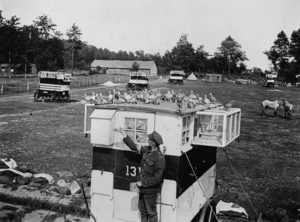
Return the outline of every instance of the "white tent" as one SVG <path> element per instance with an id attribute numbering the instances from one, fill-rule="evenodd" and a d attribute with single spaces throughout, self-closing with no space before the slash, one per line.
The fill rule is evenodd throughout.
<path id="1" fill-rule="evenodd" d="M 193 80 L 191 81 L 197 80 L 196 75 L 195 77 L 194 73 L 192 73 L 188 76 L 187 80 Z"/>

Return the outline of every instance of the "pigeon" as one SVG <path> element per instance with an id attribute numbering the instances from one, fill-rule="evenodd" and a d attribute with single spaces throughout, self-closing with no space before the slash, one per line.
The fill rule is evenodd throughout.
<path id="1" fill-rule="evenodd" d="M 227 111 L 229 111 L 232 106 L 232 105 L 234 101 L 235 100 L 231 100 L 231 101 L 227 103 L 224 105 L 224 109 Z"/>
<path id="2" fill-rule="evenodd" d="M 132 96 L 131 95 L 126 93 L 126 92 L 123 93 L 123 97 L 125 101 L 125 102 L 129 103 L 132 99 Z"/>
<path id="3" fill-rule="evenodd" d="M 195 107 L 195 102 L 193 100 L 189 100 L 187 103 L 187 108 L 192 109 L 196 108 Z"/>
<path id="4" fill-rule="evenodd" d="M 112 93 L 111 92 L 110 90 L 109 93 L 109 94 L 107 98 L 109 101 L 112 101 L 114 97 Z"/>
<path id="5" fill-rule="evenodd" d="M 181 110 L 183 106 L 183 98 L 185 97 L 177 97 L 176 101 L 177 107 L 178 105 L 179 110 Z"/>
<path id="6" fill-rule="evenodd" d="M 209 97 L 210 101 L 214 104 L 214 103 L 218 103 L 217 102 L 216 98 L 211 94 L 213 93 L 209 93 Z"/>
<path id="7" fill-rule="evenodd" d="M 204 95 L 204 103 L 206 104 L 210 104 L 212 102 L 206 97 L 208 96 Z"/>
<path id="8" fill-rule="evenodd" d="M 191 90 L 189 97 L 194 100 L 195 98 L 196 100 L 196 96 L 193 92 L 193 90 Z"/>

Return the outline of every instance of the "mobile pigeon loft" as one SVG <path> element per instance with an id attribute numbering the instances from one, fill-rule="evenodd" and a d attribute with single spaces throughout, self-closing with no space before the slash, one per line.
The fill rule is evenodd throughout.
<path id="1" fill-rule="evenodd" d="M 175 103 L 165 102 L 159 105 L 147 104 L 109 104 L 99 105 L 85 104 L 84 132 L 90 135 L 90 141 L 93 145 L 93 157 L 91 191 L 91 212 L 98 221 L 127 221 L 136 222 L 141 220 L 138 209 L 138 191 L 135 186 L 140 168 L 140 155 L 132 151 L 123 143 L 121 135 L 115 132 L 115 128 L 123 128 L 134 141 L 139 144 L 147 144 L 147 135 L 155 130 L 161 134 L 166 148 L 165 152 L 166 166 L 162 190 L 157 202 L 159 221 L 168 222 L 181 221 L 179 222 L 191 221 L 197 217 L 199 221 L 213 221 L 214 214 L 211 208 L 210 200 L 213 195 L 216 176 L 216 158 L 217 148 L 226 146 L 240 135 L 241 109 L 233 108 L 224 111 L 221 104 L 213 104 L 199 105 L 192 109 L 179 109 Z"/>
<path id="2" fill-rule="evenodd" d="M 40 79 L 39 85 L 34 94 L 34 101 L 36 102 L 40 101 L 51 102 L 70 102 L 70 84 L 72 79 L 72 75 L 69 73 L 59 72 L 45 71 L 41 71 L 38 73 L 39 81 Z"/>

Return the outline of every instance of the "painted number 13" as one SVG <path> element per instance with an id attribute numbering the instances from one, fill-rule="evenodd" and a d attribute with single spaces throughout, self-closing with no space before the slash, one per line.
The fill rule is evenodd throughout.
<path id="1" fill-rule="evenodd" d="M 139 167 L 134 166 L 130 166 L 126 165 L 126 176 L 130 176 L 135 177 L 137 176 L 137 171 L 140 172 L 141 170 L 141 168 Z"/>

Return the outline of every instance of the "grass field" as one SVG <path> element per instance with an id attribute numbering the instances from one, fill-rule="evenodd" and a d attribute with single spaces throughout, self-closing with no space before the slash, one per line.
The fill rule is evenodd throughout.
<path id="1" fill-rule="evenodd" d="M 255 213 L 237 182 L 236 176 L 245 190 L 258 213 L 262 213 L 279 206 L 287 210 L 290 218 L 295 220 L 296 216 L 295 208 L 300 202 L 300 150 L 300 88 L 267 88 L 256 85 L 238 85 L 231 83 L 206 83 L 202 81 L 187 81 L 181 86 L 168 85 L 166 79 L 151 81 L 151 87 L 164 87 L 181 88 L 184 92 L 189 93 L 191 89 L 196 93 L 203 95 L 211 92 L 220 101 L 225 103 L 231 100 L 235 101 L 233 107 L 240 107 L 242 111 L 241 134 L 239 140 L 232 143 L 225 149 L 237 174 L 233 173 L 223 150 L 219 150 L 217 156 L 217 179 L 219 186 L 215 194 L 216 198 L 229 202 L 235 202 L 246 208 L 247 212 L 254 218 Z M 39 172 L 53 173 L 57 171 L 65 170 L 73 172 L 79 177 L 83 175 L 90 175 L 92 160 L 92 147 L 83 133 L 83 119 L 84 105 L 79 102 L 84 92 L 88 92 L 88 87 L 83 91 L 71 91 L 73 102 L 64 104 L 48 103 L 34 103 L 32 97 L 20 100 L 6 101 L 0 99 L 0 143 L 1 153 L 0 157 L 12 157 L 21 165 L 26 165 Z M 273 100 L 286 97 L 295 107 L 295 111 L 291 119 L 282 118 L 284 109 L 280 108 L 277 118 L 273 118 L 270 111 L 267 116 L 261 116 L 260 102 L 265 99 Z M 99 89 L 102 93 L 106 94 L 108 89 Z"/>

